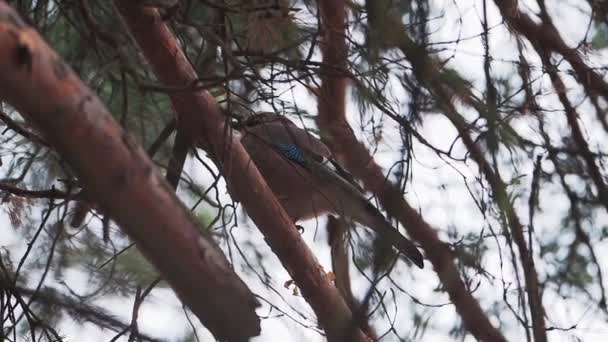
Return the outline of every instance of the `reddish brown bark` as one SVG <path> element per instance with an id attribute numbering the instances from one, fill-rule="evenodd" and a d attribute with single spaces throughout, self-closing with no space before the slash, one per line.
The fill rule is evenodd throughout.
<path id="1" fill-rule="evenodd" d="M 57 56 L 34 30 L 28 27 L 6 3 L 0 1 L 0 98 L 13 106 L 41 131 L 44 137 L 72 167 L 91 196 L 129 235 L 143 253 L 157 268 L 184 302 L 219 339 L 242 341 L 259 333 L 259 320 L 255 312 L 256 301 L 246 285 L 237 277 L 222 253 L 213 242 L 202 237 L 187 209 L 183 207 L 158 173 L 154 165 L 140 145 L 118 125 L 98 98 L 82 83 L 74 72 Z"/>
<path id="2" fill-rule="evenodd" d="M 491 323 L 477 301 L 467 289 L 453 261 L 454 256 L 447 245 L 439 239 L 437 233 L 407 202 L 396 185 L 386 180 L 381 168 L 376 164 L 366 147 L 357 140 L 346 120 L 345 111 L 345 98 L 347 77 L 325 73 L 321 75 L 322 83 L 318 102 L 319 114 L 317 122 L 323 132 L 322 137 L 336 155 L 342 158 L 347 168 L 356 177 L 362 180 L 366 188 L 379 198 L 382 205 L 391 215 L 399 220 L 413 238 L 420 243 L 443 284 L 469 332 L 480 341 L 507 341 L 504 337 Z M 343 0 L 324 0 L 320 2 L 321 17 L 324 31 L 322 48 L 324 65 L 332 69 L 346 70 L 345 9 Z"/>
<path id="3" fill-rule="evenodd" d="M 239 142 L 232 137 L 217 104 L 211 95 L 205 91 L 172 93 L 170 97 L 178 117 L 178 129 L 184 129 L 189 140 L 204 148 L 214 159 L 228 183 L 233 196 L 240 199 L 247 212 L 263 234 L 267 242 L 281 261 L 300 289 L 303 296 L 315 311 L 320 324 L 325 330 L 329 341 L 341 341 L 345 340 L 366 341 L 365 337 L 358 328 L 352 328 L 352 315 L 349 309 L 301 237 L 294 225 L 277 200 Z M 129 29 L 158 78 L 164 85 L 181 87 L 191 84 L 197 79 L 197 75 L 185 56 L 172 33 L 154 9 L 139 7 L 129 0 L 120 1 L 116 0 L 115 3 Z"/>

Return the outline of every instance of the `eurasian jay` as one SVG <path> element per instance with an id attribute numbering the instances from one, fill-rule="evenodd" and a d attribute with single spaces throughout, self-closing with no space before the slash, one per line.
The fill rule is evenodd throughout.
<path id="1" fill-rule="evenodd" d="M 304 130 L 299 128 L 285 117 L 272 113 L 258 113 L 248 118 L 239 125 L 242 135 L 240 141 L 288 214 L 295 222 L 328 213 L 335 214 L 373 229 L 419 267 L 423 268 L 423 257 L 413 243 L 398 232 L 366 198 L 362 189 L 332 156 L 327 146 Z"/>

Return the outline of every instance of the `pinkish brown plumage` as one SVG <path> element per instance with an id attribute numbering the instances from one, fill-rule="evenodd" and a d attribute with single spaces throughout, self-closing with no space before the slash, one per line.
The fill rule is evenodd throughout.
<path id="1" fill-rule="evenodd" d="M 414 244 L 398 232 L 371 203 L 369 203 L 362 190 L 333 158 L 328 148 L 319 140 L 284 117 L 271 113 L 259 113 L 247 119 L 243 125 L 241 142 L 281 203 L 294 222 L 330 213 L 338 215 L 371 228 L 389 241 L 401 252 L 419 267 L 423 268 L 423 258 Z"/>

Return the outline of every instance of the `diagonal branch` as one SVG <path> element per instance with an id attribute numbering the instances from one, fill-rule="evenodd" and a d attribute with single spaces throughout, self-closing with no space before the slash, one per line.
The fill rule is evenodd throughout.
<path id="1" fill-rule="evenodd" d="M 170 190 L 141 146 L 119 126 L 101 102 L 92 92 L 43 40 L 33 29 L 27 26 L 14 10 L 4 2 L 0 2 L 0 98 L 9 103 L 34 125 L 74 170 L 91 196 L 119 225 L 135 242 L 138 247 L 171 285 L 181 299 L 218 338 L 241 341 L 259 333 L 259 321 L 255 311 L 256 302 L 251 292 L 233 271 L 219 248 L 211 241 L 201 236 L 191 215 Z M 32 93 L 36 95 L 36 101 L 31 100 Z"/>
<path id="2" fill-rule="evenodd" d="M 608 83 L 604 82 L 604 77 L 588 66 L 583 59 L 581 54 L 574 48 L 570 48 L 564 41 L 552 22 L 548 20 L 544 20 L 539 24 L 535 23 L 528 15 L 522 12 L 517 9 L 517 0 L 494 0 L 508 26 L 520 35 L 527 38 L 537 49 L 539 47 L 546 51 L 562 55 L 571 65 L 579 81 L 589 93 L 601 96 L 608 101 Z"/>
<path id="3" fill-rule="evenodd" d="M 412 65 L 414 74 L 422 85 L 429 90 L 438 101 L 440 107 L 448 118 L 457 129 L 471 155 L 490 184 L 501 210 L 506 216 L 508 225 L 520 252 L 520 260 L 524 269 L 524 274 L 532 318 L 534 334 L 537 341 L 546 341 L 544 314 L 537 273 L 534 264 L 533 256 L 527 247 L 523 232 L 523 227 L 512 205 L 508 201 L 505 183 L 486 160 L 482 152 L 470 135 L 467 124 L 452 103 L 452 99 L 458 98 L 481 113 L 488 111 L 480 102 L 476 100 L 467 86 L 461 86 L 457 84 L 465 84 L 460 77 L 456 77 L 457 82 L 447 83 L 441 77 L 448 71 L 441 71 L 440 66 L 435 59 L 428 55 L 425 48 L 414 43 L 403 28 L 399 37 L 395 43 L 409 60 Z M 503 15 L 512 15 L 514 10 L 513 3 L 509 1 L 510 4 L 503 4 Z M 472 320 L 471 324 L 476 324 Z"/>
<path id="4" fill-rule="evenodd" d="M 481 151 L 469 134 L 467 125 L 450 101 L 455 98 L 460 98 L 480 112 L 486 111 L 470 94 L 467 89 L 462 90 L 458 87 L 445 86 L 442 82 L 438 81 L 441 73 L 435 61 L 425 52 L 424 48 L 415 46 L 404 33 L 402 38 L 401 49 L 412 64 L 414 73 L 423 86 L 427 88 L 439 102 L 440 107 L 448 118 L 457 129 L 471 155 L 490 184 L 501 210 L 505 213 L 510 229 L 520 253 L 520 260 L 524 269 L 524 273 L 532 319 L 534 333 L 536 341 L 546 341 L 544 314 L 538 281 L 538 276 L 534 264 L 533 257 L 527 247 L 523 232 L 523 227 L 513 207 L 507 199 L 506 185 L 485 159 Z"/>
<path id="5" fill-rule="evenodd" d="M 346 91 L 347 78 L 337 76 L 326 76 L 322 74 L 322 85 L 318 101 L 319 115 L 317 123 L 323 132 L 322 136 L 333 152 L 342 157 L 348 169 L 358 178 L 362 180 L 367 190 L 375 194 L 389 214 L 399 220 L 413 238 L 420 243 L 424 250 L 426 257 L 430 260 L 462 319 L 466 328 L 480 341 L 506 341 L 503 335 L 493 326 L 478 302 L 467 289 L 453 260 L 454 257 L 450 249 L 439 237 L 437 233 L 404 198 L 398 186 L 386 180 L 381 168 L 373 159 L 366 147 L 358 141 L 346 120 L 344 96 Z M 344 24 L 344 14 L 341 18 L 335 13 L 344 13 L 344 4 L 338 0 L 324 0 L 320 2 L 323 22 L 328 23 L 325 28 L 325 43 L 322 47 L 324 62 L 334 68 L 346 69 L 346 52 Z M 418 56 L 420 50 L 414 50 Z"/>
<path id="6" fill-rule="evenodd" d="M 535 341 L 540 342 L 547 342 L 546 327 L 544 319 L 545 311 L 542 303 L 541 290 L 535 265 L 533 256 L 527 245 L 524 234 L 524 228 L 509 198 L 506 185 L 498 173 L 485 158 L 481 149 L 475 142 L 471 136 L 466 122 L 456 110 L 452 104 L 444 100 L 440 100 L 439 104 L 443 112 L 456 128 L 464 144 L 486 179 L 490 185 L 497 204 L 499 208 L 505 215 L 510 232 L 518 248 L 519 252 L 520 261 L 523 267 L 529 306 L 532 318 L 532 325 Z M 438 89 L 432 89 L 435 96 L 439 99 L 446 99 L 446 94 Z"/>
<path id="7" fill-rule="evenodd" d="M 206 90 L 195 90 L 188 92 L 177 92 L 169 95 L 177 116 L 178 128 L 182 130 L 188 141 L 206 150 L 215 162 L 228 183 L 231 194 L 235 198 L 239 198 L 248 213 L 265 237 L 267 242 L 299 287 L 303 296 L 315 311 L 321 326 L 325 329 L 329 341 L 341 341 L 345 340 L 364 341 L 365 337 L 358 328 L 351 331 L 352 314 L 343 299 L 320 266 L 310 250 L 303 241 L 292 221 L 281 206 L 240 143 L 233 135 L 214 98 Z M 114 3 L 128 28 L 157 77 L 165 86 L 172 87 L 186 86 L 196 80 L 197 76 L 173 34 L 162 20 L 158 12 L 154 9 L 140 7 L 131 0 L 115 0 Z"/>
<path id="8" fill-rule="evenodd" d="M 0 120 L 6 125 L 8 129 L 11 129 L 17 133 L 31 141 L 32 141 L 43 146 L 48 146 L 48 144 L 40 137 L 34 133 L 26 129 L 16 122 L 7 114 L 1 111 L 0 112 Z"/>

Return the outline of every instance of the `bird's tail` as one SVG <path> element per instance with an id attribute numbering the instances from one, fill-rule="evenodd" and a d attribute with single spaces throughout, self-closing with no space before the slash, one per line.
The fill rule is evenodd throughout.
<path id="1" fill-rule="evenodd" d="M 389 223 L 378 209 L 371 204 L 354 182 L 344 177 L 345 170 L 331 170 L 326 163 L 319 163 L 309 162 L 308 166 L 314 169 L 314 174 L 325 180 L 331 180 L 329 187 L 322 190 L 323 200 L 332 200 L 328 207 L 334 206 L 337 210 L 334 213 L 344 216 L 349 217 L 362 224 L 374 230 L 379 234 L 381 238 L 391 242 L 391 244 L 414 263 L 418 268 L 423 268 L 423 259 L 422 255 L 411 241 L 402 235 Z M 331 164 L 335 167 L 340 165 L 336 163 Z"/>
<path id="2" fill-rule="evenodd" d="M 384 239 L 389 242 L 416 265 L 420 268 L 423 268 L 423 256 L 414 244 L 409 239 L 404 236 L 385 219 L 381 212 L 370 203 L 366 201 L 364 209 L 359 212 L 361 213 L 353 218 L 368 227 L 372 229 Z"/>

